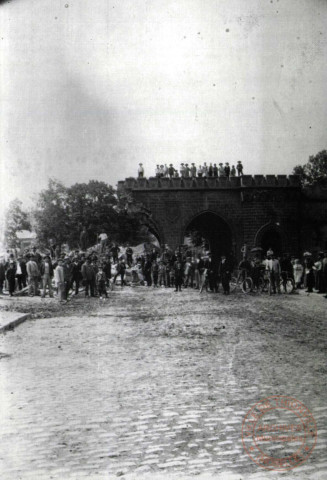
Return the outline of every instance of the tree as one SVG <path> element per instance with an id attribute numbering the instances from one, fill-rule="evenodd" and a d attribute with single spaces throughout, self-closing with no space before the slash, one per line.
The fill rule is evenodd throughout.
<path id="1" fill-rule="evenodd" d="M 138 217 L 128 212 L 118 204 L 118 199 L 115 190 L 104 182 L 93 180 L 87 183 L 77 183 L 67 188 L 58 181 L 51 179 L 48 184 L 48 188 L 40 193 L 35 214 L 37 235 L 40 242 L 47 246 L 51 238 L 57 244 L 68 243 L 70 248 L 77 248 L 79 244 L 81 232 L 85 226 L 88 233 L 89 245 L 97 243 L 98 235 L 103 232 L 107 233 L 110 240 L 120 243 L 134 243 L 138 238 L 142 227 Z"/>
<path id="2" fill-rule="evenodd" d="M 110 238 L 117 235 L 117 212 L 115 208 L 117 204 L 117 200 L 114 189 L 104 182 L 91 180 L 88 184 L 83 183 L 81 184 L 77 183 L 67 189 L 67 204 L 70 222 L 70 227 L 67 239 L 70 246 L 77 246 L 79 242 L 79 238 L 83 227 L 87 229 L 89 236 L 90 244 L 96 243 L 99 233 L 106 232 Z"/>
<path id="3" fill-rule="evenodd" d="M 17 232 L 23 230 L 29 230 L 31 227 L 27 212 L 22 209 L 23 203 L 19 199 L 15 199 L 11 201 L 6 212 L 5 219 L 5 240 L 9 248 L 14 248 L 19 247 L 19 240 L 17 237 Z"/>
<path id="4" fill-rule="evenodd" d="M 39 242 L 44 245 L 48 245 L 51 238 L 54 243 L 61 245 L 67 241 L 70 225 L 70 219 L 68 214 L 67 195 L 67 188 L 60 182 L 54 179 L 50 179 L 46 190 L 41 191 L 37 204 L 37 208 L 34 213 L 36 224 L 36 231 Z"/>
<path id="5" fill-rule="evenodd" d="M 293 171 L 294 174 L 300 175 L 303 186 L 326 183 L 327 179 L 327 150 L 323 150 L 314 156 L 310 156 L 308 163 L 302 166 L 297 164 Z"/>

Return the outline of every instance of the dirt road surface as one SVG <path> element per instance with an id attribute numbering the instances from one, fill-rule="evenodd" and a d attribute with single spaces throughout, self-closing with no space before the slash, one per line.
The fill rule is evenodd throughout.
<path id="1" fill-rule="evenodd" d="M 1 396 L 0 433 L 1 439 L 0 462 L 1 480 L 52 479 L 174 478 L 205 478 L 242 480 L 291 478 L 317 480 L 327 479 L 326 441 L 327 426 L 326 383 L 326 299 L 318 295 L 247 296 L 240 293 L 228 296 L 199 292 L 188 289 L 176 294 L 172 289 L 118 288 L 103 303 L 96 299 L 73 299 L 74 307 L 54 307 L 53 300 L 46 300 L 41 304 L 45 318 L 34 318 L 0 337 L 0 382 Z M 301 466 L 289 472 L 267 472 L 251 461 L 243 448 L 241 434 L 243 417 L 253 404 L 270 395 L 283 395 L 295 397 L 310 409 L 317 423 L 317 444 L 310 458 Z"/>

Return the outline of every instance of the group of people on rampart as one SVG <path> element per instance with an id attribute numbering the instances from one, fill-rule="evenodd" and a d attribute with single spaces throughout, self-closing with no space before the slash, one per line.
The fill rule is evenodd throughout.
<path id="1" fill-rule="evenodd" d="M 155 177 L 160 178 L 188 178 L 205 177 L 203 178 L 212 177 L 228 177 L 243 176 L 243 166 L 241 161 L 238 161 L 236 165 L 230 165 L 229 162 L 214 164 L 205 162 L 197 167 L 194 163 L 181 163 L 179 170 L 174 167 L 173 164 L 156 165 L 155 173 Z M 141 162 L 138 169 L 138 178 L 145 178 L 145 173 L 144 168 Z"/>

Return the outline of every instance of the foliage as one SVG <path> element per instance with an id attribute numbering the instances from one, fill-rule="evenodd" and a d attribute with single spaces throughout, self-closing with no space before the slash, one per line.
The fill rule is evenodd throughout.
<path id="1" fill-rule="evenodd" d="M 41 192 L 35 214 L 37 236 L 41 243 L 49 245 L 50 239 L 57 244 L 68 243 L 71 249 L 79 246 L 81 233 L 84 227 L 88 235 L 88 242 L 90 246 L 96 243 L 100 233 L 106 232 L 110 241 L 121 243 L 135 243 L 141 230 L 140 223 L 137 216 L 126 212 L 122 205 L 119 205 L 115 190 L 104 182 L 93 180 L 87 183 L 77 183 L 67 188 L 55 180 L 50 180 L 47 189 Z"/>
<path id="2" fill-rule="evenodd" d="M 34 214 L 36 223 L 36 233 L 40 244 L 48 245 L 50 239 L 57 244 L 65 243 L 70 230 L 70 221 L 68 213 L 67 194 L 67 189 L 62 183 L 54 179 L 50 179 L 46 190 L 41 191 L 37 205 L 37 208 Z"/>
<path id="3" fill-rule="evenodd" d="M 117 212 L 115 208 L 117 201 L 113 188 L 104 182 L 98 181 L 91 181 L 87 184 L 83 183 L 78 185 L 78 183 L 67 189 L 67 201 L 71 228 L 67 236 L 67 241 L 69 245 L 78 245 L 81 231 L 84 226 L 87 230 L 90 244 L 96 243 L 98 235 L 103 232 L 107 233 L 109 237 L 116 236 L 117 232 Z"/>
<path id="4" fill-rule="evenodd" d="M 310 155 L 309 160 L 304 166 L 298 165 L 294 168 L 293 173 L 301 176 L 302 183 L 304 186 L 318 184 L 326 182 L 327 176 L 327 151 L 324 150 L 311 157 Z"/>
<path id="5" fill-rule="evenodd" d="M 19 199 L 15 199 L 11 201 L 6 212 L 5 219 L 5 241 L 9 248 L 14 248 L 19 247 L 19 240 L 17 237 L 17 232 L 23 230 L 29 230 L 31 227 L 27 212 L 23 211 L 23 204 Z"/>

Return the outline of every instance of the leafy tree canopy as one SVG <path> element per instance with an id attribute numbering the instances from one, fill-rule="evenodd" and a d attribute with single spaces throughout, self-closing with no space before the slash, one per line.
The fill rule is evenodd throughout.
<path id="1" fill-rule="evenodd" d="M 5 239 L 6 243 L 10 248 L 14 248 L 19 246 L 19 240 L 17 237 L 17 232 L 23 230 L 30 230 L 31 226 L 28 216 L 28 213 L 23 210 L 23 204 L 19 199 L 15 199 L 11 201 L 6 212 L 5 219 Z"/>
<path id="2" fill-rule="evenodd" d="M 141 230 L 141 226 L 137 216 L 127 213 L 125 209 L 118 205 L 118 201 L 115 190 L 104 182 L 93 180 L 87 183 L 77 183 L 67 188 L 57 181 L 53 179 L 49 181 L 48 188 L 40 193 L 37 209 L 35 216 L 37 225 L 36 229 L 39 240 L 44 244 L 49 244 L 51 239 L 56 244 L 68 243 L 71 248 L 79 246 L 81 233 L 84 227 L 88 234 L 88 244 L 92 245 L 96 243 L 99 234 L 104 232 L 108 234 L 109 239 L 116 242 L 123 243 L 136 241 Z"/>
<path id="3" fill-rule="evenodd" d="M 314 156 L 310 156 L 308 162 L 304 165 L 298 165 L 294 168 L 293 173 L 301 176 L 302 183 L 304 186 L 325 183 L 327 179 L 327 150 L 323 150 Z"/>

